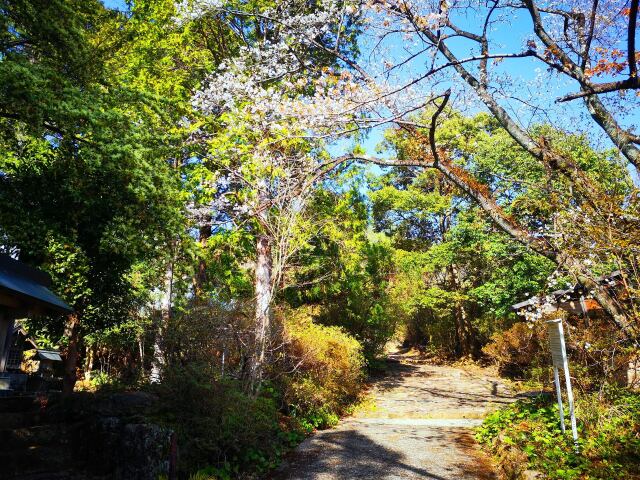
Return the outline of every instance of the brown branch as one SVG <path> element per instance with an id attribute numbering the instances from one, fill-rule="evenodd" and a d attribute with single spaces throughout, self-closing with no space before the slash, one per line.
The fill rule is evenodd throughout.
<path id="1" fill-rule="evenodd" d="M 583 50 L 582 59 L 582 69 L 586 68 L 589 61 L 589 54 L 594 34 L 596 19 L 596 17 L 599 0 L 594 0 L 592 6 L 589 23 L 589 31 L 586 38 L 585 45 Z"/>
<path id="2" fill-rule="evenodd" d="M 637 79 L 637 67 L 635 51 L 635 41 L 637 17 L 639 4 L 639 0 L 631 0 L 629 15 L 628 32 L 628 36 L 627 40 L 628 46 L 628 51 L 629 77 L 632 79 Z"/>
<path id="3" fill-rule="evenodd" d="M 437 106 L 436 110 L 432 116 L 431 120 L 431 124 L 429 130 L 429 142 L 435 166 L 439 163 L 439 156 L 437 147 L 435 139 L 435 134 L 437 125 L 437 121 L 439 116 L 443 111 L 447 104 L 450 98 L 451 92 L 451 88 L 445 92 L 442 102 Z"/>
<path id="4" fill-rule="evenodd" d="M 636 76 L 624 80 L 586 86 L 584 87 L 583 91 L 565 95 L 557 99 L 556 102 L 559 103 L 565 102 L 593 95 L 609 93 L 617 91 L 633 89 L 640 89 L 640 79 Z"/>

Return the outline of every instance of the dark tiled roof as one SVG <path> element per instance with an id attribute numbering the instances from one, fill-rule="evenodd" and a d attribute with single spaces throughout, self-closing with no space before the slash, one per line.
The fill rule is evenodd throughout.
<path id="1" fill-rule="evenodd" d="M 61 361 L 63 360 L 59 352 L 54 350 L 46 350 L 38 349 L 36 351 L 35 358 L 38 360 Z"/>
<path id="2" fill-rule="evenodd" d="M 0 289 L 8 293 L 16 296 L 26 303 L 40 306 L 58 313 L 67 313 L 73 311 L 70 307 L 52 292 L 48 288 L 51 283 L 50 277 L 46 273 L 31 267 L 4 254 L 0 254 Z"/>

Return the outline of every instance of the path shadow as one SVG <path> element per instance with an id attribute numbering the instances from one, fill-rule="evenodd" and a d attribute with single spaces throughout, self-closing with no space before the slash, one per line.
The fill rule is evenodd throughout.
<path id="1" fill-rule="evenodd" d="M 428 394 L 436 398 L 446 398 L 454 401 L 453 407 L 468 406 L 476 406 L 489 403 L 508 404 L 514 402 L 514 395 L 509 395 L 493 394 L 490 390 L 485 393 L 478 393 L 466 391 L 458 392 L 458 391 L 443 389 L 432 387 L 415 387 L 414 385 L 413 389 L 420 392 Z"/>
<path id="2" fill-rule="evenodd" d="M 407 377 L 415 376 L 419 373 L 420 367 L 418 366 L 387 359 L 384 371 L 373 374 L 370 379 L 370 384 L 376 387 L 379 391 L 384 392 L 398 387 L 402 385 Z"/>
<path id="3" fill-rule="evenodd" d="M 317 435 L 302 445 L 269 480 L 314 480 L 322 478 L 330 478 L 335 480 L 362 479 L 414 479 L 437 480 L 457 480 L 460 476 L 454 472 L 449 476 L 442 476 L 407 463 L 405 455 L 387 448 L 375 442 L 367 436 L 353 429 L 328 431 Z M 424 442 L 431 440 L 424 436 L 415 437 L 415 441 Z"/>

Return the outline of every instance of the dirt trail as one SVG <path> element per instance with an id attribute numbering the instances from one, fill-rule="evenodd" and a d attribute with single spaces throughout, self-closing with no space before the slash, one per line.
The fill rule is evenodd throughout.
<path id="1" fill-rule="evenodd" d="M 385 479 L 481 480 L 494 478 L 490 464 L 473 439 L 472 430 L 489 411 L 513 400 L 513 396 L 499 379 L 478 368 L 471 369 L 431 365 L 405 355 L 391 355 L 388 375 L 376 382 L 372 392 L 376 406 L 344 420 L 334 429 L 318 432 L 304 441 L 273 477 L 278 480 L 308 480 Z"/>

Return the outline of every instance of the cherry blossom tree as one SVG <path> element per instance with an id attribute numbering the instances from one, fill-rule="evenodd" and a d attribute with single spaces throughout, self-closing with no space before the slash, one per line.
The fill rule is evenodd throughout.
<path id="1" fill-rule="evenodd" d="M 354 24 L 352 11 L 344 4 L 331 1 L 321 3 L 314 10 L 295 2 L 278 4 L 272 9 L 248 13 L 230 5 L 208 2 L 184 2 L 178 5 L 179 21 L 207 14 L 231 19 L 239 25 L 238 32 L 247 41 L 234 56 L 209 75 L 202 88 L 193 97 L 193 107 L 206 121 L 193 131 L 192 142 L 202 146 L 198 168 L 193 171 L 205 180 L 200 186 L 207 190 L 212 201 L 194 206 L 201 218 L 210 220 L 215 216 L 228 225 L 250 229 L 255 237 L 254 300 L 255 314 L 253 344 L 247 372 L 248 388 L 255 393 L 260 387 L 270 339 L 272 305 L 275 292 L 282 284 L 285 271 L 292 257 L 306 242 L 302 226 L 307 202 L 317 184 L 344 161 L 330 158 L 324 148 L 328 139 L 334 138 L 338 131 L 351 129 L 363 102 L 350 73 L 343 74 L 326 63 L 333 63 L 336 55 L 347 57 L 350 53 L 348 35 Z M 333 42 L 331 54 L 318 46 L 325 41 Z"/>

